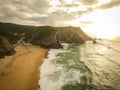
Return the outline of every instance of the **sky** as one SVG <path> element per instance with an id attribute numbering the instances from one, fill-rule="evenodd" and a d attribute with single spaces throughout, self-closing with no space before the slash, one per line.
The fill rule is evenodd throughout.
<path id="1" fill-rule="evenodd" d="M 79 27 L 84 31 L 92 34 L 99 38 L 110 38 L 117 35 L 120 35 L 120 0 L 0 0 L 0 21 L 3 22 L 13 23 L 27 25 L 34 25 L 36 26 L 41 25 L 60 26 L 75 26 Z"/>

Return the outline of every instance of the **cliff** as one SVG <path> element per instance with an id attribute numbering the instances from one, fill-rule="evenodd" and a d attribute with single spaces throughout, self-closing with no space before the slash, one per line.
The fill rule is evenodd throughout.
<path id="1" fill-rule="evenodd" d="M 56 29 L 55 31 L 52 27 L 48 26 L 44 26 L 40 27 L 38 31 L 34 34 L 33 35 L 31 39 L 30 38 L 30 43 L 34 45 L 38 45 L 42 47 L 49 48 L 62 48 L 62 46 L 59 41 L 56 35 Z"/>
<path id="2" fill-rule="evenodd" d="M 78 43 L 82 44 L 86 42 L 85 41 L 89 40 L 93 40 L 83 32 L 80 28 L 81 27 L 74 27 L 68 26 L 70 27 L 55 27 L 55 28 L 57 31 L 57 37 L 59 38 L 60 42 L 71 43 Z"/>
<path id="3" fill-rule="evenodd" d="M 4 58 L 4 56 L 12 55 L 16 52 L 15 51 L 13 47 L 9 42 L 9 41 L 2 36 L 0 34 L 0 58 Z"/>
<path id="4" fill-rule="evenodd" d="M 1 35 L 8 39 L 12 44 L 16 44 L 20 39 L 21 41 L 21 39 L 27 43 L 31 43 L 31 44 L 40 46 L 46 48 L 60 48 L 62 47 L 61 43 L 78 43 L 82 44 L 86 41 L 89 40 L 93 40 L 88 36 L 78 27 L 59 27 L 43 26 L 32 26 L 20 25 L 8 23 L 0 23 L 0 35 Z"/>

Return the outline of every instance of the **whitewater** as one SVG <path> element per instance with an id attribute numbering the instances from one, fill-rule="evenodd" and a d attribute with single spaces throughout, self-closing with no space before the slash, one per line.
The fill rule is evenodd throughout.
<path id="1" fill-rule="evenodd" d="M 62 49 L 51 49 L 49 52 L 48 58 L 45 60 L 41 67 L 40 72 L 40 78 L 39 83 L 41 90 L 120 90 L 120 41 L 119 43 L 120 40 L 105 40 L 97 39 L 97 43 L 93 43 L 92 41 L 88 41 L 84 44 L 83 45 L 77 44 L 63 44 L 64 48 Z"/>

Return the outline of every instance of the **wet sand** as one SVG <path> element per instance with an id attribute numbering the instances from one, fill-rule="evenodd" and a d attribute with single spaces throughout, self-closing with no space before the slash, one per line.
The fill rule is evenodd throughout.
<path id="1" fill-rule="evenodd" d="M 34 46 L 18 46 L 15 48 L 17 52 L 16 54 L 12 56 L 8 56 L 3 59 L 0 59 L 0 90 L 37 90 L 40 86 L 38 84 L 39 78 L 40 80 L 39 73 L 40 75 L 39 68 L 42 64 L 44 60 L 47 56 L 47 54 L 48 50 L 38 47 Z"/>

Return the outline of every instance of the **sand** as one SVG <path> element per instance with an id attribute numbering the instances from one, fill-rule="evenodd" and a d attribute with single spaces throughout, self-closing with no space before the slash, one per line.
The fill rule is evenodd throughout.
<path id="1" fill-rule="evenodd" d="M 40 67 L 47 56 L 48 49 L 47 51 L 47 49 L 39 48 L 41 47 L 31 46 L 16 46 L 15 50 L 18 52 L 14 55 L 12 56 L 7 56 L 3 59 L 0 59 L 0 90 L 36 90 L 41 87 L 38 84 L 38 82 L 40 78 L 39 76 L 40 72 Z"/>

